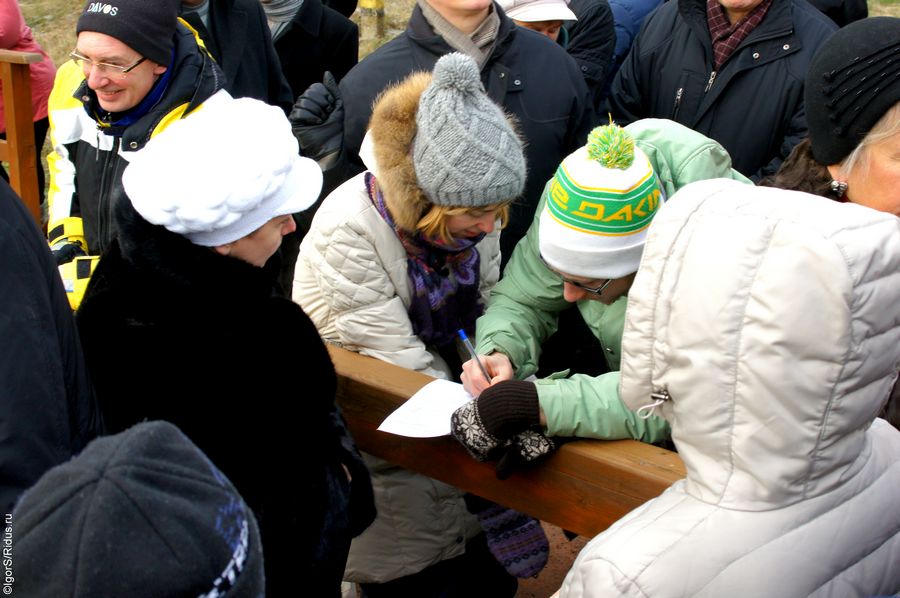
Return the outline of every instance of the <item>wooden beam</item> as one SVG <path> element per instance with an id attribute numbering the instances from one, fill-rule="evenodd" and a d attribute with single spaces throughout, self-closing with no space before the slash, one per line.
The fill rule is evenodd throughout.
<path id="1" fill-rule="evenodd" d="M 29 64 L 38 63 L 43 60 L 43 55 L 39 53 L 15 51 L 4 49 L 0 49 L 0 62 L 5 62 L 15 64 Z"/>
<path id="2" fill-rule="evenodd" d="M 24 202 L 40 227 L 42 220 L 37 171 L 37 160 L 38 150 L 35 145 L 29 64 L 44 60 L 42 54 L 0 50 L 0 80 L 2 80 L 4 110 L 6 129 L 6 140 L 0 143 L 0 159 L 10 163 L 9 174 L 10 184 Z"/>
<path id="3" fill-rule="evenodd" d="M 416 439 L 387 434 L 376 430 L 385 417 L 433 378 L 335 347 L 328 347 L 339 377 L 337 400 L 360 449 L 397 464 L 518 510 L 583 536 L 594 536 L 631 510 L 657 496 L 671 484 L 685 475 L 683 464 L 676 453 L 632 440 L 612 441 L 582 440 L 567 443 L 540 465 L 502 481 L 496 478 L 493 464 L 476 462 L 453 438 Z"/>

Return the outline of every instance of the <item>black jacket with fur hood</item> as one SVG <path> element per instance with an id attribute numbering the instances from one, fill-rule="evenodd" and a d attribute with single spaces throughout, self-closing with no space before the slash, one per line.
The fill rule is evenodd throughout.
<path id="1" fill-rule="evenodd" d="M 271 280 L 264 270 L 196 245 L 162 227 L 151 225 L 136 213 L 128 200 L 115 208 L 120 235 L 99 263 L 76 317 L 88 364 L 110 434 L 146 419 L 165 419 L 179 426 L 233 482 L 257 516 L 263 540 L 268 596 L 296 595 L 295 580 L 301 580 L 312 596 L 337 596 L 351 536 L 359 533 L 375 518 L 371 487 L 367 471 L 334 403 L 336 377 L 330 358 L 313 324 L 299 306 L 274 294 Z M 349 485 L 341 464 L 346 465 L 353 477 Z"/>

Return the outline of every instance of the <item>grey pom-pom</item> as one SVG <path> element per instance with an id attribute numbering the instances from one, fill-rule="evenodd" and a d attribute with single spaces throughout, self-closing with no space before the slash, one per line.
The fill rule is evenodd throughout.
<path id="1" fill-rule="evenodd" d="M 467 55 L 456 52 L 441 57 L 434 66 L 432 84 L 435 88 L 450 89 L 455 89 L 459 91 L 473 93 L 481 91 L 482 87 L 478 68 L 474 60 Z"/>

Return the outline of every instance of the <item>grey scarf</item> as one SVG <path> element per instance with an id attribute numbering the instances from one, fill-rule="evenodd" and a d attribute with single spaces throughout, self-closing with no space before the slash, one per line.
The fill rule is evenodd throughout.
<path id="1" fill-rule="evenodd" d="M 444 41 L 454 49 L 467 55 L 474 59 L 478 65 L 480 70 L 484 67 L 494 48 L 500 24 L 500 18 L 492 5 L 488 15 L 478 28 L 469 35 L 463 33 L 457 29 L 424 0 L 416 0 L 425 19 L 435 32 L 444 39 Z"/>
<path id="2" fill-rule="evenodd" d="M 270 29 L 273 43 L 284 33 L 288 25 L 302 5 L 303 0 L 260 0 L 266 14 Z"/>

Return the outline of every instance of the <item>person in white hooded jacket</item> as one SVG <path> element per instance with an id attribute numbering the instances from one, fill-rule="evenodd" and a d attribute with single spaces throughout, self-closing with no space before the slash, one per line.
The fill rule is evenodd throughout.
<path id="1" fill-rule="evenodd" d="M 688 476 L 590 541 L 577 558 L 559 593 L 562 598 L 613 596 L 669 597 L 772 596 L 783 598 L 815 596 L 863 597 L 892 594 L 900 590 L 900 500 L 900 432 L 876 416 L 886 401 L 900 369 L 900 218 L 857 205 L 840 204 L 797 192 L 752 187 L 716 179 L 692 184 L 679 191 L 652 222 L 641 265 L 630 294 L 624 334 L 620 389 L 623 402 L 640 413 L 659 412 L 671 423 L 673 440 L 686 467 Z"/>

